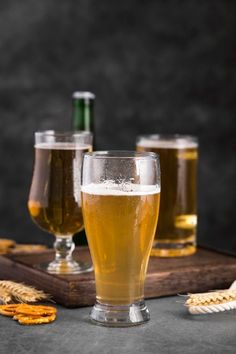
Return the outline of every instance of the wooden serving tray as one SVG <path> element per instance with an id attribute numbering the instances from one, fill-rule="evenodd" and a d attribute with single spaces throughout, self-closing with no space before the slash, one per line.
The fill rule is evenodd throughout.
<path id="1" fill-rule="evenodd" d="M 195 292 L 200 292 L 210 290 L 228 288 L 231 283 L 236 279 L 236 257 L 226 255 L 213 251 L 203 249 L 199 249 L 195 255 L 181 258 L 163 258 L 151 257 L 149 263 L 145 286 L 145 298 L 152 298 L 180 293 Z M 95 281 L 93 272 L 86 273 L 79 275 L 51 275 L 37 268 L 38 264 L 48 262 L 54 258 L 54 254 L 53 250 L 48 250 L 41 253 L 0 256 L 0 279 L 13 280 L 34 286 L 52 295 L 54 300 L 58 303 L 67 307 L 78 307 L 92 305 L 95 299 Z M 74 253 L 74 258 L 91 262 L 89 251 L 87 247 L 79 247 Z"/>

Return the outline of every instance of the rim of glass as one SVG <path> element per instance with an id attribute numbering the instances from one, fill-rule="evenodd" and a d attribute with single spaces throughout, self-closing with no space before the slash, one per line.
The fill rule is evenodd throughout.
<path id="1" fill-rule="evenodd" d="M 46 136 L 51 137 L 49 136 L 58 137 L 69 137 L 74 136 L 72 137 L 81 136 L 88 136 L 92 135 L 92 133 L 88 131 L 62 131 L 50 130 L 47 130 L 43 131 L 37 131 L 35 132 L 35 136 Z"/>
<path id="2" fill-rule="evenodd" d="M 161 141 L 177 141 L 175 142 L 184 141 L 189 141 L 198 144 L 198 137 L 193 135 L 177 134 L 144 134 L 142 135 L 138 135 L 136 140 L 138 141 L 143 138 L 148 140 Z"/>
<path id="3" fill-rule="evenodd" d="M 89 157 L 95 159 L 121 159 L 119 158 L 126 159 L 155 159 L 159 160 L 159 154 L 157 154 L 153 152 L 138 152 L 134 150 L 105 150 L 107 151 L 102 151 L 86 152 L 83 157 Z"/>

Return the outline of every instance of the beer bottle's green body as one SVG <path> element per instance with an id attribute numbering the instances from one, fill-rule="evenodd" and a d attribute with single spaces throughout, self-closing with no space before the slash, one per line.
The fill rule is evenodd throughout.
<path id="1" fill-rule="evenodd" d="M 78 91 L 73 93 L 73 117 L 72 122 L 74 131 L 75 130 L 86 131 L 91 131 L 94 135 L 94 104 L 95 96 L 93 93 L 89 92 L 78 92 Z"/>
<path id="2" fill-rule="evenodd" d="M 88 131 L 93 133 L 93 150 L 95 145 L 94 142 L 94 107 L 95 95 L 90 92 L 83 92 L 77 91 L 73 93 L 72 100 L 72 126 L 73 130 L 80 131 Z M 77 245 L 87 244 L 86 236 L 84 230 L 77 234 L 74 240 Z"/>

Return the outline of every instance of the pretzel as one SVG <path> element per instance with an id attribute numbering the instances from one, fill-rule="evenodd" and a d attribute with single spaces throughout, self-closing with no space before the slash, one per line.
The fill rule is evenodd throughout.
<path id="1" fill-rule="evenodd" d="M 47 247 L 43 245 L 25 244 L 17 244 L 15 247 L 10 250 L 10 253 L 20 253 L 35 252 L 39 252 L 43 251 L 47 249 Z"/>
<path id="2" fill-rule="evenodd" d="M 0 238 L 0 254 L 3 254 L 8 253 L 9 250 L 15 246 L 15 241 L 14 241 L 10 239 L 8 239 Z"/>
<path id="3" fill-rule="evenodd" d="M 16 315 L 16 310 L 19 305 L 20 304 L 10 304 L 6 305 L 0 305 L 0 314 L 10 317 L 14 317 L 12 316 Z"/>
<path id="4" fill-rule="evenodd" d="M 0 249 L 0 255 L 8 253 L 8 249 Z"/>
<path id="5" fill-rule="evenodd" d="M 51 306 L 36 305 L 32 305 L 20 304 L 16 309 L 16 314 L 22 314 L 28 316 L 49 316 L 57 313 L 57 309 Z"/>
<path id="6" fill-rule="evenodd" d="M 0 249 L 3 249 L 13 247 L 15 245 L 15 241 L 14 241 L 10 239 L 0 238 Z"/>
<path id="7" fill-rule="evenodd" d="M 56 314 L 55 313 L 50 315 L 44 316 L 28 316 L 19 314 L 14 316 L 13 319 L 17 320 L 20 324 L 26 325 L 43 324 L 49 323 L 53 322 L 56 318 Z"/>
<path id="8" fill-rule="evenodd" d="M 53 322 L 56 318 L 57 309 L 51 306 L 38 305 L 18 304 L 10 304 L 6 305 L 0 305 L 0 314 L 10 317 L 13 317 L 13 319 L 18 321 L 19 323 L 24 325 L 43 324 Z"/>

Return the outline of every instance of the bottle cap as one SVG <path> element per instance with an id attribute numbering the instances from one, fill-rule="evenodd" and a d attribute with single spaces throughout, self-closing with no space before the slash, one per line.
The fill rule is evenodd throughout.
<path id="1" fill-rule="evenodd" d="M 75 99 L 95 99 L 95 95 L 93 93 L 84 91 L 75 91 L 72 96 Z"/>

